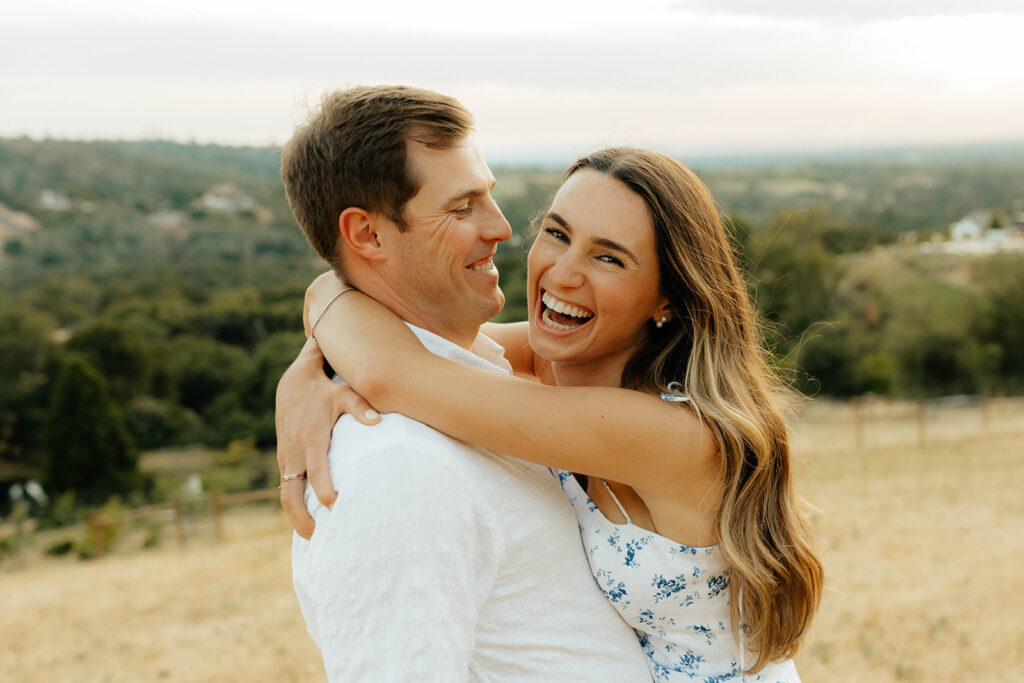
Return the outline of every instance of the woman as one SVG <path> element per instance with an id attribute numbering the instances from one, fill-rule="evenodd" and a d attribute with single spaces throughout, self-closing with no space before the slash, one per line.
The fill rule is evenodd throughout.
<path id="1" fill-rule="evenodd" d="M 467 442 L 561 470 L 560 479 L 576 513 L 595 578 L 610 601 L 637 632 L 655 680 L 731 680 L 743 673 L 768 681 L 799 681 L 791 658 L 818 604 L 823 578 L 790 479 L 788 432 L 775 404 L 785 392 L 769 367 L 757 320 L 710 194 L 694 174 L 670 158 L 646 150 L 606 149 L 580 159 L 569 168 L 549 210 L 539 219 L 539 233 L 529 255 L 529 324 L 487 325 L 484 331 L 503 345 L 517 375 L 540 380 L 532 382 L 460 366 L 426 352 L 396 316 L 357 292 L 337 297 L 341 286 L 324 277 L 309 291 L 309 310 L 319 316 L 314 333 L 331 365 L 376 409 L 403 413 Z M 279 405 L 315 406 L 323 400 L 310 394 L 309 382 L 318 381 L 322 391 L 347 391 L 316 379 L 317 361 L 290 370 L 281 385 Z M 303 471 L 302 463 L 288 462 L 288 471 Z"/>

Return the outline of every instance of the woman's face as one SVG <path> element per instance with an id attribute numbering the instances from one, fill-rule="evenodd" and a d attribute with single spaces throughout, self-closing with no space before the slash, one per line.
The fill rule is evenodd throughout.
<path id="1" fill-rule="evenodd" d="M 652 220 L 643 199 L 614 177 L 589 168 L 575 172 L 559 189 L 528 256 L 528 301 L 530 309 L 530 342 L 534 351 L 550 361 L 572 364 L 596 364 L 610 367 L 624 364 L 644 340 L 649 320 L 667 312 L 668 301 L 660 292 L 658 266 Z"/>

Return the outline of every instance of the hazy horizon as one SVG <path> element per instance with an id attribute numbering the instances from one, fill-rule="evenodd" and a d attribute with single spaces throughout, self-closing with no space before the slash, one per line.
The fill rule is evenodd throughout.
<path id="1" fill-rule="evenodd" d="M 1009 158 L 1024 163 L 1024 137 L 1017 139 L 979 141 L 975 142 L 849 147 L 827 147 L 811 150 L 780 149 L 776 150 L 750 151 L 711 150 L 703 153 L 689 153 L 685 150 L 676 150 L 656 147 L 659 151 L 701 167 L 764 166 L 821 161 L 826 163 L 855 162 L 869 160 L 887 163 L 929 164 L 949 162 L 999 162 Z M 256 149 L 279 150 L 282 146 L 277 144 L 260 145 L 148 137 L 128 138 L 37 136 L 24 134 L 20 135 L 0 135 L 0 141 L 26 139 L 33 143 L 57 142 L 62 143 L 132 144 L 163 143 L 186 146 L 213 146 L 238 149 Z M 490 165 L 559 170 L 581 153 L 592 150 L 567 151 L 550 148 L 543 150 L 492 150 L 483 148 Z"/>

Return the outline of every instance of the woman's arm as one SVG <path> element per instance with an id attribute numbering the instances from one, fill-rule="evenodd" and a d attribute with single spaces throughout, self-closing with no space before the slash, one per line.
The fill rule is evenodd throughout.
<path id="1" fill-rule="evenodd" d="M 387 308 L 355 290 L 336 299 L 316 325 L 315 336 L 328 361 L 355 390 L 381 412 L 402 412 L 461 440 L 536 463 L 619 481 L 640 491 L 659 495 L 694 490 L 703 496 L 713 476 L 716 444 L 709 428 L 688 409 L 636 391 L 601 387 L 550 387 L 495 372 L 471 368 L 437 356 L 426 350 L 407 326 Z M 335 284 L 332 292 L 312 287 L 310 313 L 316 316 L 341 285 Z"/>

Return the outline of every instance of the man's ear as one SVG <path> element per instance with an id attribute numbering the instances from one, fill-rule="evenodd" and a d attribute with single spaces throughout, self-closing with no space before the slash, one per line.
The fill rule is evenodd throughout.
<path id="1" fill-rule="evenodd" d="M 339 228 L 340 238 L 350 252 L 365 260 L 373 261 L 382 260 L 385 256 L 381 237 L 378 233 L 380 221 L 378 216 L 358 207 L 349 207 L 342 212 L 339 217 Z"/>

